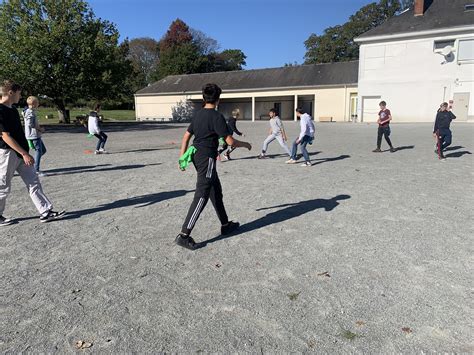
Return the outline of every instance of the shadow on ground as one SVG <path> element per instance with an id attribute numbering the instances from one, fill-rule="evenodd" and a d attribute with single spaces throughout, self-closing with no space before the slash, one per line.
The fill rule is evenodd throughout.
<path id="1" fill-rule="evenodd" d="M 330 158 L 313 159 L 312 161 L 317 161 L 314 163 L 312 163 L 312 166 L 328 162 L 331 162 L 345 159 L 350 158 L 350 155 L 339 155 L 341 156 Z"/>
<path id="2" fill-rule="evenodd" d="M 140 131 L 163 130 L 176 129 L 178 128 L 183 129 L 183 124 L 170 123 L 150 122 L 104 122 L 102 125 L 103 130 L 107 133 L 130 131 Z M 88 132 L 87 128 L 79 125 L 54 124 L 52 125 L 45 125 L 47 133 L 80 133 L 87 134 Z"/>
<path id="3" fill-rule="evenodd" d="M 149 166 L 154 166 L 161 165 L 161 163 L 156 163 L 152 164 L 137 164 L 131 165 L 113 166 L 109 166 L 112 164 L 102 164 L 94 166 L 83 166 L 63 168 L 54 169 L 43 171 L 49 176 L 68 175 L 80 173 L 93 172 L 115 171 L 118 170 L 120 171 L 127 170 L 142 168 Z M 99 167 L 99 169 L 95 168 Z"/>
<path id="4" fill-rule="evenodd" d="M 352 196 L 343 194 L 329 199 L 316 199 L 297 202 L 295 203 L 285 204 L 257 209 L 257 211 L 266 210 L 277 208 L 283 208 L 270 213 L 262 217 L 251 222 L 241 225 L 239 229 L 234 233 L 226 236 L 222 235 L 216 237 L 200 243 L 200 247 L 204 247 L 209 244 L 255 230 L 274 224 L 298 217 L 312 211 L 319 209 L 323 209 L 326 211 L 331 211 L 340 204 L 338 201 L 348 199 Z"/>

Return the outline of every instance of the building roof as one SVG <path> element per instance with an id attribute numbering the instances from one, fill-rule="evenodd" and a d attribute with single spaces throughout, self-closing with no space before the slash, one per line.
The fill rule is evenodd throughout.
<path id="1" fill-rule="evenodd" d="M 355 40 L 363 40 L 372 37 L 395 35 L 404 33 L 413 34 L 417 32 L 444 29 L 467 26 L 472 26 L 474 23 L 474 11 L 465 11 L 465 5 L 474 4 L 474 0 L 425 0 L 425 13 L 421 16 L 414 16 L 414 9 L 412 8 L 405 12 L 397 16 L 391 18 L 379 26 L 366 32 Z"/>
<path id="2" fill-rule="evenodd" d="M 191 92 L 201 92 L 202 86 L 207 83 L 215 83 L 221 87 L 223 91 L 240 91 L 266 89 L 287 88 L 347 85 L 357 84 L 358 80 L 358 61 L 350 61 L 348 62 L 294 66 L 275 68 L 234 71 L 210 73 L 179 75 L 168 76 L 161 80 L 154 83 L 149 86 L 138 91 L 136 95 L 142 95 Z"/>

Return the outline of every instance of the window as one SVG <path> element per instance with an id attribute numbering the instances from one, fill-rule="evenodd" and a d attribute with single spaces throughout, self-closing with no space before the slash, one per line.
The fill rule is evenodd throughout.
<path id="1" fill-rule="evenodd" d="M 467 4 L 464 6 L 465 10 L 463 11 L 467 12 L 470 11 L 474 11 L 474 4 Z"/>
<path id="2" fill-rule="evenodd" d="M 458 62 L 474 61 L 474 39 L 467 39 L 465 40 L 459 40 L 458 56 L 457 57 Z"/>
<path id="3" fill-rule="evenodd" d="M 450 47 L 454 48 L 455 41 L 454 39 L 452 40 L 444 40 L 434 41 L 434 51 L 439 51 L 448 46 L 452 46 Z"/>

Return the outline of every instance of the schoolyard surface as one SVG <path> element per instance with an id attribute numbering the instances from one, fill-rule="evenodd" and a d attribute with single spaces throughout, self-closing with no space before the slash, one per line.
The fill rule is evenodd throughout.
<path id="1" fill-rule="evenodd" d="M 45 191 L 59 209 L 67 209 L 68 215 L 62 220 L 41 225 L 21 179 L 15 176 L 5 215 L 16 218 L 19 223 L 1 229 L 0 351 L 9 353 L 30 352 L 74 353 L 79 340 L 91 347 L 80 351 L 100 353 L 147 352 L 230 352 L 273 353 L 277 352 L 372 353 L 473 352 L 473 276 L 474 125 L 453 122 L 453 143 L 445 162 L 436 158 L 430 124 L 393 124 L 391 138 L 399 152 L 376 154 L 370 151 L 375 148 L 376 125 L 316 123 L 317 137 L 310 149 L 313 166 L 287 165 L 277 142 L 270 144 L 270 159 L 255 160 L 268 131 L 267 122 L 237 123 L 253 146 L 252 152 L 240 148 L 231 155 L 235 160 L 217 164 L 229 217 L 243 225 L 235 235 L 219 239 L 219 223 L 210 202 L 192 233 L 197 242 L 209 241 L 205 247 L 193 252 L 173 244 L 193 197 L 195 170 L 180 172 L 177 167 L 180 140 L 186 126 L 174 124 L 107 126 L 109 155 L 84 154 L 85 149 L 93 150 L 97 139 L 88 139 L 84 130 L 51 129 L 43 138 L 48 149 L 41 166 L 50 175 L 42 179 Z M 285 122 L 290 137 L 297 136 L 297 123 Z"/>

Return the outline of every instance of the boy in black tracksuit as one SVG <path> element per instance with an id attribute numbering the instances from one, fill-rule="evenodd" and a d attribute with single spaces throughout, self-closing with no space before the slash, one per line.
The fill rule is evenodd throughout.
<path id="1" fill-rule="evenodd" d="M 452 142 L 452 134 L 450 128 L 450 124 L 453 119 L 456 119 L 456 116 L 450 111 L 448 111 L 448 103 L 444 102 L 441 106 L 436 116 L 436 118 L 433 132 L 433 136 L 438 139 L 437 149 L 436 153 L 438 154 L 440 159 L 445 159 L 443 152 Z"/>
<path id="2" fill-rule="evenodd" d="M 243 134 L 238 130 L 236 125 L 237 119 L 240 115 L 240 110 L 237 108 L 232 111 L 232 116 L 228 119 L 227 124 L 231 135 L 233 135 L 233 133 L 237 134 L 238 136 L 242 136 Z M 227 149 L 226 154 L 225 152 L 224 156 L 226 160 L 231 160 L 230 155 L 231 152 L 237 148 L 235 146 L 227 147 L 229 146 L 225 143 L 222 147 L 218 152 L 219 157 L 220 155 L 223 151 Z"/>
<path id="3" fill-rule="evenodd" d="M 224 207 L 222 189 L 216 169 L 216 153 L 218 146 L 218 141 L 219 137 L 224 137 L 227 144 L 231 146 L 251 148 L 249 143 L 234 140 L 228 128 L 224 116 L 215 110 L 222 90 L 215 84 L 206 84 L 203 88 L 203 97 L 205 104 L 203 108 L 195 114 L 192 121 L 182 139 L 181 152 L 182 156 L 187 149 L 190 139 L 194 135 L 193 145 L 197 150 L 193 158 L 193 163 L 197 172 L 197 183 L 193 201 L 190 207 L 180 234 L 176 238 L 175 243 L 188 249 L 194 250 L 200 247 L 193 239 L 190 235 L 202 211 L 210 198 L 221 223 L 221 233 L 224 235 L 230 233 L 239 227 L 239 222 L 229 221 Z"/>

